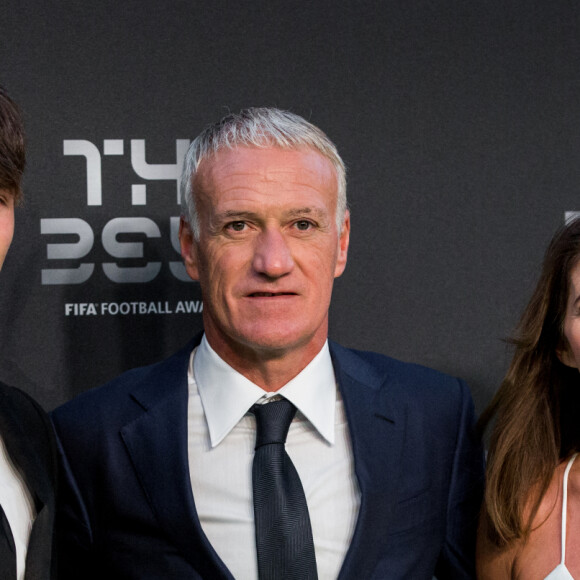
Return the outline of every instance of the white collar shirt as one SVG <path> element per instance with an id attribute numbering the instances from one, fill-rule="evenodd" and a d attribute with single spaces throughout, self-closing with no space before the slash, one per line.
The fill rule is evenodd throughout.
<path id="1" fill-rule="evenodd" d="M 273 396 L 282 396 L 292 402 L 299 410 L 289 429 L 286 449 L 300 476 L 305 491 L 312 527 L 319 578 L 329 580 L 337 577 L 352 538 L 360 503 L 360 495 L 354 472 L 352 450 L 343 404 L 338 392 L 327 342 L 308 365 L 293 379 L 276 392 L 268 393 L 229 366 L 211 347 L 204 335 L 199 346 L 192 354 L 188 377 L 189 393 L 188 416 L 188 448 L 191 482 L 196 508 L 202 527 L 211 544 L 237 580 L 257 578 L 251 474 L 255 440 L 255 419 L 248 411 L 253 404 L 262 402 Z"/>
<path id="2" fill-rule="evenodd" d="M 23 580 L 25 573 L 25 563 L 29 538 L 36 514 L 33 500 L 23 477 L 10 457 L 4 441 L 0 435 L 0 501 L 11 529 L 16 551 L 17 579 Z"/>

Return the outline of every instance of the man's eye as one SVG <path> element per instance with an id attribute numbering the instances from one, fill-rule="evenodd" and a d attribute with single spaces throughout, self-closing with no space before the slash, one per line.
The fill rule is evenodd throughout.
<path id="1" fill-rule="evenodd" d="M 246 225 L 245 222 L 241 221 L 235 221 L 237 222 L 233 222 L 228 225 L 228 229 L 230 229 L 237 232 L 243 231 Z"/>
<path id="2" fill-rule="evenodd" d="M 10 208 L 13 204 L 13 198 L 6 194 L 7 195 L 0 195 L 0 205 L 3 206 Z"/>
<path id="3" fill-rule="evenodd" d="M 311 228 L 312 225 L 310 221 L 305 220 L 301 220 L 295 223 L 296 227 L 296 228 L 302 231 L 305 231 Z"/>

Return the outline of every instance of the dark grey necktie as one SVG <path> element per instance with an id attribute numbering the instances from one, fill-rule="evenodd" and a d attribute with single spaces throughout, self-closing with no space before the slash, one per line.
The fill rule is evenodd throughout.
<path id="1" fill-rule="evenodd" d="M 16 580 L 17 575 L 16 564 L 16 553 L 14 541 L 10 526 L 7 519 L 4 511 L 0 505 L 0 580 Z"/>
<path id="2" fill-rule="evenodd" d="M 317 580 L 316 562 L 310 521 L 304 491 L 297 472 L 285 449 L 285 443 L 290 424 L 296 412 L 296 407 L 285 399 L 261 405 L 254 405 L 250 410 L 256 416 L 257 430 L 255 453 L 253 464 L 253 492 L 259 580 Z"/>

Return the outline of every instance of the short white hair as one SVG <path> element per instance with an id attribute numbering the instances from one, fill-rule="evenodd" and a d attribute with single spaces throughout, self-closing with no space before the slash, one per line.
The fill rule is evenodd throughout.
<path id="1" fill-rule="evenodd" d="M 192 142 L 185 157 L 180 186 L 182 216 L 190 225 L 195 238 L 199 240 L 199 222 L 197 214 L 193 184 L 199 167 L 203 159 L 215 154 L 222 149 L 233 149 L 239 146 L 245 146 L 261 148 L 278 147 L 283 149 L 294 150 L 302 148 L 311 148 L 319 152 L 331 162 L 335 170 L 338 184 L 337 195 L 336 224 L 340 233 L 347 208 L 346 189 L 346 168 L 334 144 L 323 131 L 300 116 L 293 113 L 275 108 L 248 108 L 237 114 L 229 114 L 216 123 L 209 126 Z"/>

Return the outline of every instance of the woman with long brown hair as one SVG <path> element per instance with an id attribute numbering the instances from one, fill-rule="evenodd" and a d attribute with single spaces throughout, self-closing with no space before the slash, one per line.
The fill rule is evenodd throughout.
<path id="1" fill-rule="evenodd" d="M 490 405 L 482 415 L 479 424 L 482 431 L 495 418 L 489 448 L 485 501 L 479 532 L 477 566 L 480 580 L 511 578 L 552 580 L 580 578 L 580 551 L 571 549 L 580 539 L 580 459 L 574 461 L 580 448 L 580 311 L 580 220 L 575 220 L 557 232 L 547 250 L 540 279 L 520 321 L 513 341 L 515 352 L 507 374 Z"/>

